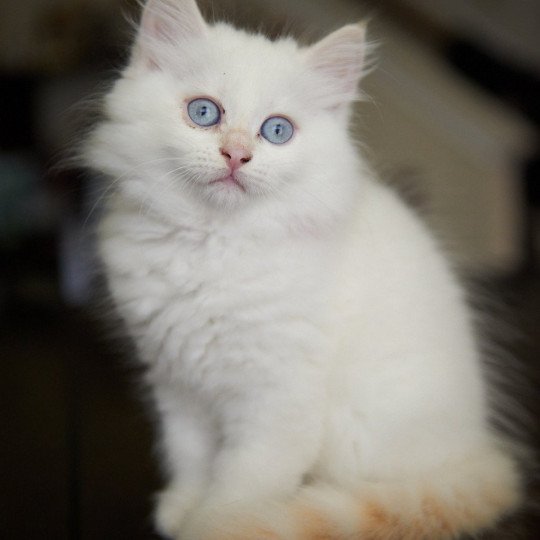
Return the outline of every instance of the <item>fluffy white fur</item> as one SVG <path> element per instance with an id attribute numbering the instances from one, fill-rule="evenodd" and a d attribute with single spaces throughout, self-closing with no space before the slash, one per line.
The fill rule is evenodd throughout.
<path id="1" fill-rule="evenodd" d="M 157 504 L 157 526 L 165 535 L 184 540 L 279 538 L 289 540 L 324 538 L 427 539 L 452 538 L 490 526 L 519 503 L 521 490 L 516 466 L 488 424 L 487 397 L 476 340 L 462 290 L 429 233 L 392 192 L 374 181 L 352 144 L 347 129 L 351 102 L 355 99 L 365 51 L 363 26 L 348 25 L 311 47 L 302 48 L 288 38 L 274 42 L 220 24 L 206 25 L 193 0 L 151 0 L 146 6 L 130 63 L 106 99 L 105 118 L 88 140 L 86 155 L 89 165 L 111 177 L 112 196 L 99 230 L 99 247 L 112 297 L 146 367 L 161 424 L 161 436 L 169 481 Z M 222 123 L 213 129 L 193 126 L 186 115 L 186 102 L 198 96 L 210 97 L 224 108 Z M 245 190 L 212 181 L 228 172 L 220 147 L 238 139 L 253 158 L 237 171 Z M 288 116 L 297 128 L 293 139 L 284 145 L 273 145 L 258 135 L 263 120 L 275 114 Z"/>

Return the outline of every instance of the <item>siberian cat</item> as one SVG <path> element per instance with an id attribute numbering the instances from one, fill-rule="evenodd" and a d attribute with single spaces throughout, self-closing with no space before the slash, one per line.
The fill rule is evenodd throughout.
<path id="1" fill-rule="evenodd" d="M 486 529 L 519 504 L 523 493 L 517 466 L 502 437 L 490 427 L 488 400 L 477 341 L 463 292 L 438 247 L 417 217 L 388 189 L 375 181 L 350 139 L 347 128 L 365 57 L 364 26 L 348 24 L 310 47 L 300 47 L 291 39 L 270 40 L 221 24 L 207 25 L 193 0 L 151 0 L 146 4 L 131 60 L 105 101 L 105 119 L 92 133 L 85 148 L 88 165 L 110 177 L 112 194 L 99 230 L 99 250 L 112 298 L 145 366 L 159 417 L 168 484 L 157 500 L 156 523 L 160 533 L 181 540 L 449 539 Z"/>

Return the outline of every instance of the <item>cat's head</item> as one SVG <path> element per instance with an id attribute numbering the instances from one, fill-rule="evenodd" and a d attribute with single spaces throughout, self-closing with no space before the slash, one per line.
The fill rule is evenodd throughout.
<path id="1" fill-rule="evenodd" d="M 120 190 L 149 204 L 159 197 L 173 201 L 188 197 L 206 207 L 230 209 L 264 200 L 287 201 L 304 199 L 306 205 L 327 200 L 340 191 L 339 182 L 349 182 L 354 153 L 347 134 L 350 104 L 357 98 L 357 86 L 362 70 L 365 49 L 363 25 L 347 25 L 310 47 L 300 47 L 291 39 L 271 41 L 260 35 L 251 35 L 224 24 L 208 25 L 203 19 L 194 0 L 149 0 L 145 7 L 129 65 L 106 99 L 106 119 L 95 131 L 88 144 L 87 157 L 92 166 L 116 178 Z"/>

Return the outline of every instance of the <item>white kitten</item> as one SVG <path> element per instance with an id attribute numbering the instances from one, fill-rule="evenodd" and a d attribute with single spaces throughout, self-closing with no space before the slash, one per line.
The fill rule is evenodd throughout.
<path id="1" fill-rule="evenodd" d="M 115 191 L 99 230 L 99 248 L 113 299 L 146 367 L 161 422 L 161 437 L 170 484 L 158 499 L 157 524 L 161 532 L 182 540 L 239 539 L 444 539 L 489 527 L 521 501 L 521 484 L 516 465 L 488 423 L 487 395 L 476 341 L 463 293 L 436 245 L 417 218 L 389 190 L 375 182 L 355 150 L 347 132 L 351 101 L 355 100 L 365 52 L 364 27 L 350 24 L 307 49 L 288 39 L 272 42 L 222 24 L 206 25 L 193 0 L 149 0 L 130 62 L 106 100 L 106 118 L 89 139 L 86 155 L 91 166 L 111 177 Z"/>

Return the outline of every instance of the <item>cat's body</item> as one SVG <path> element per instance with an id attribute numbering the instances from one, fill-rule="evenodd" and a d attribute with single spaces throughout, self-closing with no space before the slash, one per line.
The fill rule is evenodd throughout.
<path id="1" fill-rule="evenodd" d="M 486 528 L 519 503 L 521 489 L 516 465 L 488 424 L 489 412 L 478 347 L 463 292 L 431 237 L 413 214 L 389 190 L 374 182 L 347 136 L 348 105 L 354 94 L 362 63 L 362 28 L 349 25 L 310 49 L 299 49 L 291 40 L 275 43 L 219 25 L 207 28 L 191 0 L 154 0 L 148 4 L 132 62 L 107 100 L 107 118 L 90 139 L 87 156 L 94 167 L 116 178 L 116 189 L 100 228 L 100 250 L 112 297 L 145 365 L 162 426 L 162 444 L 170 482 L 158 501 L 157 518 L 160 531 L 185 540 L 280 538 L 285 540 L 350 538 L 369 539 L 443 539 Z M 184 105 L 199 96 L 221 101 L 222 120 L 212 127 L 194 126 Z M 262 139 L 258 126 L 274 113 L 295 119 L 293 139 L 279 146 Z"/>

